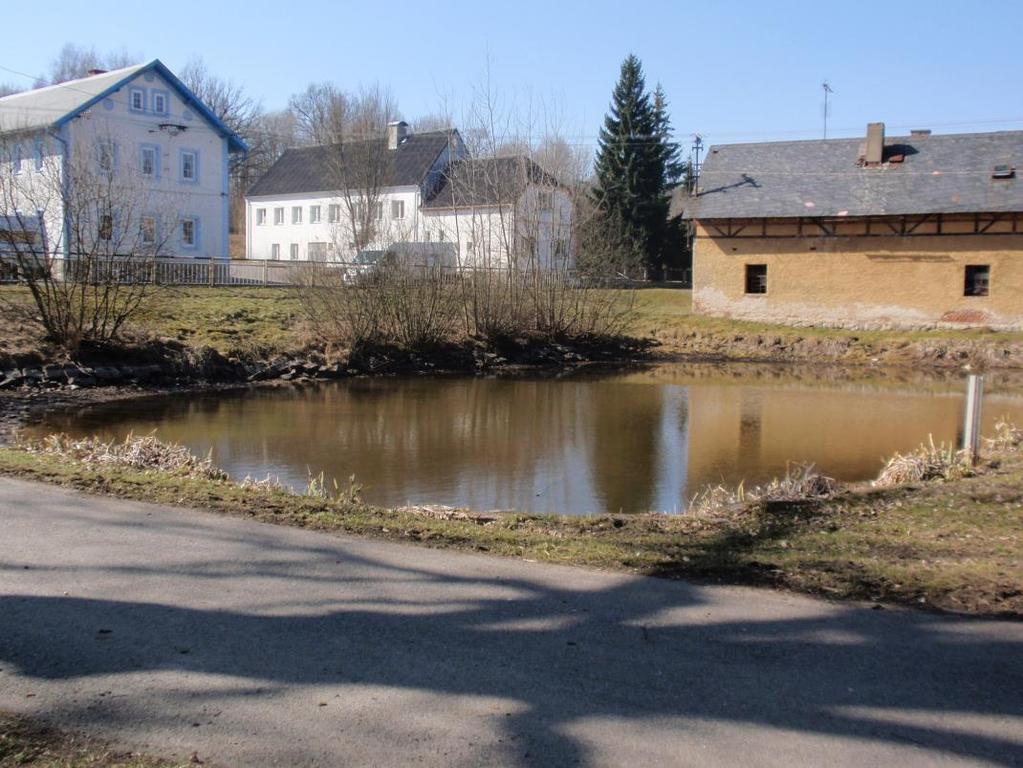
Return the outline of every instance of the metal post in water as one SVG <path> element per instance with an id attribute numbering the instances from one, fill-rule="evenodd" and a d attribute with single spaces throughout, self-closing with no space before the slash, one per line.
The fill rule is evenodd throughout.
<path id="1" fill-rule="evenodd" d="M 983 394 L 984 376 L 972 374 L 968 378 L 967 393 L 964 419 L 963 442 L 962 449 L 968 451 L 970 462 L 975 465 L 979 460 L 981 413 Z"/>

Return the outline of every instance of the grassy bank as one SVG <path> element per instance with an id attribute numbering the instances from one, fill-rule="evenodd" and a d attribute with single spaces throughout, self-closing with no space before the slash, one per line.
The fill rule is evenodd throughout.
<path id="1" fill-rule="evenodd" d="M 1023 367 L 1023 333 L 995 333 L 982 330 L 872 331 L 790 327 L 692 315 L 690 291 L 654 288 L 634 291 L 634 312 L 626 330 L 635 337 L 657 339 L 662 355 L 734 359 L 779 360 L 862 364 L 874 362 L 897 365 L 962 365 L 968 363 L 996 366 Z M 175 340 L 193 347 L 209 346 L 228 356 L 257 357 L 299 353 L 313 342 L 305 322 L 298 290 L 285 288 L 194 288 L 161 288 L 150 305 L 134 319 L 133 331 L 137 336 Z M 9 323 L 0 328 L 0 356 L 39 350 L 44 358 L 51 353 L 32 328 Z M 15 292 L 24 290 L 7 286 L 0 291 Z"/>
<path id="2" fill-rule="evenodd" d="M 294 495 L 273 487 L 245 485 L 211 477 L 85 462 L 13 448 L 0 448 L 0 474 L 53 483 L 89 492 L 204 509 L 260 521 L 537 560 L 642 573 L 661 577 L 706 579 L 726 583 L 768 585 L 830 596 L 896 603 L 977 614 L 1023 617 L 1023 458 L 1018 450 L 1006 452 L 977 476 L 949 482 L 932 482 L 881 490 L 859 485 L 831 499 L 729 506 L 708 514 L 680 516 L 643 515 L 586 517 L 507 515 L 478 516 L 449 510 L 382 509 L 351 501 Z"/>
<path id="3" fill-rule="evenodd" d="M 175 763 L 113 748 L 109 745 L 96 739 L 52 728 L 21 716 L 0 712 L 0 768 L 137 768 L 175 768 L 198 764 L 187 762 Z"/>

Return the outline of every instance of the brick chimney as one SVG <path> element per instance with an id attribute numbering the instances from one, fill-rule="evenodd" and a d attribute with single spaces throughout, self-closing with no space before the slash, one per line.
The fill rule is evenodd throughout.
<path id="1" fill-rule="evenodd" d="M 885 135 L 885 126 L 883 122 L 876 122 L 867 124 L 867 136 L 866 147 L 864 157 L 864 164 L 869 166 L 882 164 L 883 158 Z"/>
<path id="2" fill-rule="evenodd" d="M 387 146 L 389 150 L 396 150 L 409 136 L 411 132 L 407 123 L 403 121 L 396 121 L 388 124 L 387 129 Z"/>

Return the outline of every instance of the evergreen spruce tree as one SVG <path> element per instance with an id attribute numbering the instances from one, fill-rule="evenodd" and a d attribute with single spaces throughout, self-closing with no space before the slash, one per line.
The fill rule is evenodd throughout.
<path id="1" fill-rule="evenodd" d="M 595 164 L 596 182 L 592 195 L 599 214 L 605 225 L 606 242 L 615 242 L 628 253 L 621 259 L 640 267 L 648 278 L 660 277 L 668 253 L 677 245 L 667 223 L 671 192 L 681 181 L 686 171 L 678 143 L 673 140 L 666 96 L 661 87 L 657 87 L 652 97 L 646 91 L 641 62 L 631 54 L 622 64 L 619 80 L 613 92 L 611 106 L 600 133 Z"/>
<path id="2" fill-rule="evenodd" d="M 608 235 L 632 253 L 623 255 L 626 269 L 630 260 L 651 275 L 659 260 L 657 216 L 664 210 L 659 203 L 663 193 L 663 166 L 657 140 L 655 114 L 646 88 L 640 60 L 631 54 L 623 62 L 618 82 L 613 91 L 611 106 L 600 133 L 595 164 L 596 181 L 592 196 L 600 218 L 617 231 Z"/>

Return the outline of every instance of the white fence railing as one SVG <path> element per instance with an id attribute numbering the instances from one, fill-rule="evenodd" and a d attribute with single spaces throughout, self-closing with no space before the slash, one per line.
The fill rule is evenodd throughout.
<path id="1" fill-rule="evenodd" d="M 160 258 L 144 260 L 114 259 L 67 260 L 60 258 L 37 261 L 0 255 L 0 283 L 10 284 L 23 282 L 29 271 L 48 271 L 59 279 L 74 272 L 76 279 L 85 282 L 151 282 L 162 285 L 197 286 L 285 286 L 298 284 L 300 272 L 311 269 L 341 270 L 352 279 L 372 269 L 372 265 L 349 263 L 288 262 L 265 260 L 239 260 L 171 258 Z"/>
<path id="2" fill-rule="evenodd" d="M 0 283 L 23 283 L 30 270 L 37 273 L 48 271 L 58 279 L 73 275 L 77 281 L 91 283 L 152 283 L 171 286 L 295 286 L 308 280 L 310 270 L 321 270 L 334 274 L 341 273 L 345 281 L 353 282 L 379 268 L 373 263 L 339 262 L 280 261 L 247 259 L 241 260 L 170 258 L 140 259 L 136 260 L 116 258 L 80 260 L 59 258 L 32 260 L 0 254 Z M 508 274 L 512 271 L 507 267 L 460 267 L 452 265 L 420 266 L 431 274 L 440 272 L 449 277 L 485 272 Z M 573 275 L 573 270 L 558 270 L 569 275 Z"/>

